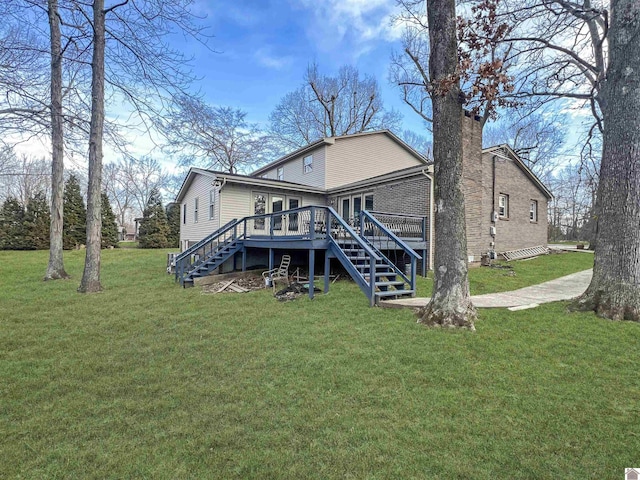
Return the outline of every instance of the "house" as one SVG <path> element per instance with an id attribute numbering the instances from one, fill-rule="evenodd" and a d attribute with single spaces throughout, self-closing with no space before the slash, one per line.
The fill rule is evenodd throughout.
<path id="1" fill-rule="evenodd" d="M 181 278 L 209 273 L 214 268 L 223 271 L 236 269 L 240 260 L 243 269 L 262 264 L 271 267 L 284 250 L 309 254 L 310 270 L 315 268 L 315 252 L 324 253 L 326 269 L 334 258 L 354 275 L 359 274 L 361 287 L 373 302 L 399 291 L 412 293 L 412 278 L 419 268 L 423 274 L 432 266 L 433 256 L 433 165 L 389 130 L 320 139 L 246 175 L 231 174 L 196 168 L 190 170 L 176 198 L 181 207 L 180 245 L 183 253 Z M 481 122 L 465 113 L 463 124 L 463 184 L 466 212 L 469 262 L 478 262 L 485 254 L 546 245 L 547 223 L 546 210 L 550 192 L 507 145 L 482 150 Z M 372 269 L 385 280 L 379 282 L 370 281 Z M 397 275 L 382 275 L 375 264 Z"/>

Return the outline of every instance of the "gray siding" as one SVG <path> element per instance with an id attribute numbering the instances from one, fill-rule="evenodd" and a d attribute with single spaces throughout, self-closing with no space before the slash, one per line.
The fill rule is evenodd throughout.
<path id="1" fill-rule="evenodd" d="M 327 146 L 326 165 L 326 181 L 325 188 L 329 189 L 337 187 L 398 170 L 422 164 L 420 160 L 384 133 L 337 138 L 335 144 Z"/>
<path id="2" fill-rule="evenodd" d="M 325 170 L 326 146 L 322 145 L 311 152 L 294 158 L 279 166 L 284 168 L 284 181 L 302 184 L 321 188 L 325 188 Z M 303 173 L 303 158 L 311 154 L 313 158 L 312 172 L 308 173 Z M 261 177 L 277 180 L 277 172 L 278 166 L 266 171 Z"/>
<path id="3" fill-rule="evenodd" d="M 213 178 L 208 176 L 198 174 L 194 178 L 181 203 L 181 211 L 180 244 L 181 250 L 185 248 L 185 242 L 192 244 L 219 228 L 220 210 L 220 198 L 218 190 L 216 189 L 215 199 L 214 218 L 209 219 L 209 205 L 210 191 L 215 189 L 212 185 Z M 194 206 L 196 196 L 199 200 L 198 222 L 194 222 Z M 187 205 L 187 211 L 186 224 L 183 220 L 184 205 Z"/>

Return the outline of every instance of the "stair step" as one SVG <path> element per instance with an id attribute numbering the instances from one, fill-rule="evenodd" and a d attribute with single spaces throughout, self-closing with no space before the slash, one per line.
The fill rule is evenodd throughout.
<path id="1" fill-rule="evenodd" d="M 377 297 L 381 297 L 398 296 L 413 295 L 415 291 L 411 290 L 391 290 L 387 291 L 383 291 L 375 292 L 375 296 Z"/>
<path id="2" fill-rule="evenodd" d="M 376 281 L 375 285 L 378 287 L 381 286 L 394 286 L 405 285 L 406 282 L 402 281 L 380 281 L 382 282 Z"/>

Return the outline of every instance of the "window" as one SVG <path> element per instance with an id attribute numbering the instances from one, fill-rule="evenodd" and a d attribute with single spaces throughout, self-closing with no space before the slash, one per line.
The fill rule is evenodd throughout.
<path id="1" fill-rule="evenodd" d="M 199 203 L 199 199 L 197 196 L 194 200 L 194 223 L 198 223 L 198 215 Z"/>
<path id="2" fill-rule="evenodd" d="M 311 173 L 313 168 L 313 155 L 309 155 L 303 158 L 303 173 Z"/>
<path id="3" fill-rule="evenodd" d="M 209 207 L 209 220 L 213 220 L 215 216 L 215 190 L 211 190 L 210 192 Z"/>
<path id="4" fill-rule="evenodd" d="M 187 220 L 187 206 L 186 202 L 183 206 L 183 224 L 186 224 Z"/>
<path id="5" fill-rule="evenodd" d="M 504 218 L 508 218 L 509 214 L 509 196 L 505 194 L 500 194 L 499 196 L 498 209 L 499 217 Z"/>
<path id="6" fill-rule="evenodd" d="M 278 167 L 277 172 L 277 179 L 282 181 L 283 179 L 284 181 L 284 168 L 282 167 Z"/>
<path id="7" fill-rule="evenodd" d="M 254 215 L 265 215 L 266 211 L 267 194 L 261 193 L 254 193 Z M 254 218 L 254 230 L 265 230 L 265 217 Z"/>
<path id="8" fill-rule="evenodd" d="M 538 220 L 538 202 L 534 200 L 531 200 L 530 205 L 530 221 L 533 222 L 537 222 Z"/>
<path id="9" fill-rule="evenodd" d="M 372 211 L 374 207 L 373 204 L 373 194 L 365 194 L 364 198 L 365 206 L 365 210 L 370 211 Z"/>

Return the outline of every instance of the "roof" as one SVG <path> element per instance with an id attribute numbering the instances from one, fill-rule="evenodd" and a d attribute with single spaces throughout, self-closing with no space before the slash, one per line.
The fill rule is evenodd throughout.
<path id="1" fill-rule="evenodd" d="M 377 130 L 375 131 L 357 133 L 332 137 L 326 137 L 311 143 L 296 150 L 284 156 L 261 167 L 250 174 L 250 176 L 258 176 L 294 158 L 309 152 L 321 146 L 334 144 L 336 140 L 339 140 L 364 136 L 385 134 L 395 142 L 404 148 L 421 161 L 426 164 L 429 162 L 426 158 L 392 132 L 388 130 Z"/>
<path id="2" fill-rule="evenodd" d="M 548 199 L 554 198 L 551 192 L 544 184 L 531 170 L 522 160 L 518 154 L 507 144 L 502 144 L 482 149 L 482 154 L 488 153 L 492 153 L 500 151 L 506 152 L 513 161 L 525 174 L 542 192 Z"/>
<path id="3" fill-rule="evenodd" d="M 391 181 L 414 176 L 422 174 L 426 172 L 430 175 L 432 175 L 432 161 L 428 164 L 409 167 L 380 175 L 366 179 L 360 180 L 355 182 L 330 189 L 327 193 L 331 194 L 350 190 L 358 188 L 363 188 L 380 183 Z"/>
<path id="4" fill-rule="evenodd" d="M 176 197 L 175 202 L 180 203 L 188 189 L 195 176 L 199 174 L 211 177 L 212 181 L 220 179 L 226 183 L 233 183 L 266 187 L 277 188 L 302 192 L 324 194 L 324 190 L 319 188 L 297 183 L 279 180 L 270 179 L 266 179 L 244 175 L 192 167 L 187 174 Z"/>

